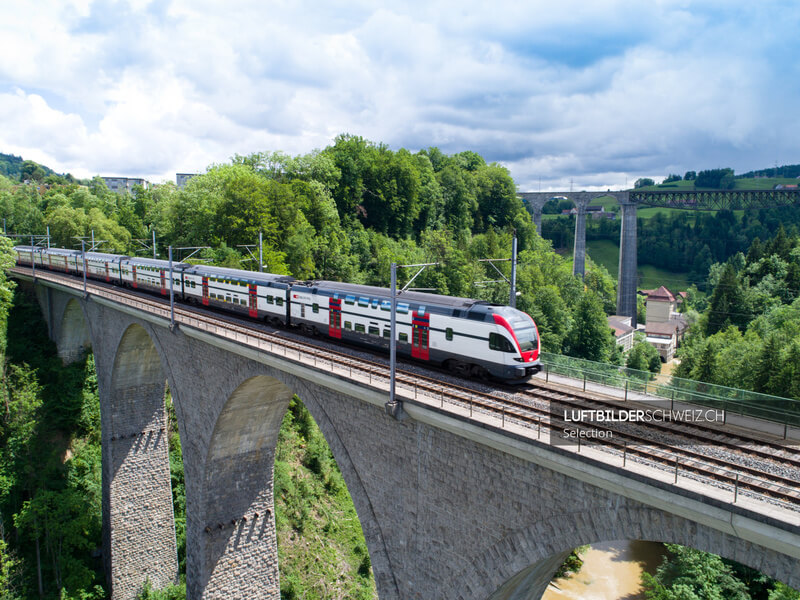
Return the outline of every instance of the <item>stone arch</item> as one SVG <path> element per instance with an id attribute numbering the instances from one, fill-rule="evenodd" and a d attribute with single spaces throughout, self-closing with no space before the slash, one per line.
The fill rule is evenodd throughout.
<path id="1" fill-rule="evenodd" d="M 525 528 L 516 530 L 485 551 L 470 567 L 471 573 L 460 574 L 474 582 L 477 587 L 483 581 L 483 590 L 474 596 L 497 600 L 539 599 L 564 557 L 577 546 L 612 540 L 641 540 L 677 544 L 716 554 L 749 566 L 790 585 L 797 585 L 800 580 L 797 560 L 686 519 L 649 507 L 634 507 L 604 507 L 565 514 L 537 521 Z"/>
<path id="2" fill-rule="evenodd" d="M 257 375 L 243 381 L 229 396 L 216 420 L 206 455 L 202 504 L 205 538 L 203 562 L 206 580 L 199 582 L 205 598 L 280 598 L 277 556 L 277 544 L 273 506 L 273 469 L 278 433 L 292 394 L 291 390 L 278 379 L 265 375 Z"/>
<path id="3" fill-rule="evenodd" d="M 91 340 L 88 325 L 80 302 L 75 298 L 70 298 L 65 306 L 58 329 L 58 337 L 56 341 L 59 356 L 64 364 L 68 364 L 80 359 L 87 349 L 91 347 Z"/>
<path id="4" fill-rule="evenodd" d="M 157 588 L 177 581 L 177 554 L 169 463 L 166 414 L 164 401 L 166 378 L 159 353 L 150 335 L 141 325 L 131 324 L 124 331 L 116 348 L 111 375 L 111 387 L 102 405 L 103 434 L 104 520 L 108 565 L 113 600 L 135 598 L 147 579 Z"/>

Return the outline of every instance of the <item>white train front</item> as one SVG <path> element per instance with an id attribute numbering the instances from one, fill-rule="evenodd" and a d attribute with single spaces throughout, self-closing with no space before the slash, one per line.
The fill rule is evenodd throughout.
<path id="1" fill-rule="evenodd" d="M 382 350 L 389 349 L 391 304 L 390 292 L 387 288 L 320 280 L 300 281 L 288 276 L 173 262 L 173 291 L 178 300 L 202 306 L 212 307 L 285 326 L 298 327 L 307 332 Z M 531 316 L 514 308 L 471 299 L 416 292 L 400 292 L 397 297 L 397 355 L 440 365 L 464 376 L 477 377 L 491 376 L 506 381 L 523 381 L 540 371 L 540 342 L 537 328 Z M 169 261 L 101 253 L 87 252 L 83 261 L 81 251 L 52 248 L 16 246 L 17 263 L 82 276 L 85 268 L 87 277 L 167 296 L 170 288 Z"/>

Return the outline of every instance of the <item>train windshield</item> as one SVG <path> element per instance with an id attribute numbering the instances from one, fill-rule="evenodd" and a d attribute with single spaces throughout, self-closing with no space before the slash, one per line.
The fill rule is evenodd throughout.
<path id="1" fill-rule="evenodd" d="M 519 327 L 514 329 L 515 335 L 519 343 L 522 352 L 526 352 L 538 349 L 538 338 L 536 328 L 532 325 L 525 327 Z"/>

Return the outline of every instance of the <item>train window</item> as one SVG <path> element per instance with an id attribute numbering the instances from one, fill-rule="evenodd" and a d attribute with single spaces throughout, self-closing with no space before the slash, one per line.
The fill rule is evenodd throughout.
<path id="1" fill-rule="evenodd" d="M 390 329 L 386 328 L 383 331 L 383 337 L 388 339 L 389 338 L 391 333 Z"/>
<path id="2" fill-rule="evenodd" d="M 369 305 L 369 298 L 359 297 L 358 302 L 359 306 L 366 307 Z"/>
<path id="3" fill-rule="evenodd" d="M 391 311 L 391 302 L 389 301 L 384 300 L 381 304 L 381 310 L 387 311 Z"/>
<path id="4" fill-rule="evenodd" d="M 269 304 L 273 304 L 274 302 L 274 297 L 270 295 L 268 295 L 267 298 L 267 303 Z"/>
<path id="5" fill-rule="evenodd" d="M 357 323 L 355 325 L 355 331 L 357 332 L 364 333 L 365 331 L 365 327 L 363 324 Z"/>
<path id="6" fill-rule="evenodd" d="M 451 328 L 446 328 L 445 334 L 446 332 L 446 340 L 448 341 L 452 341 L 453 339 L 453 329 Z"/>
<path id="7" fill-rule="evenodd" d="M 283 298 L 279 297 L 277 297 L 275 298 L 277 306 L 283 306 Z"/>
<path id="8" fill-rule="evenodd" d="M 356 304 L 355 303 L 355 297 L 353 296 L 346 296 L 345 299 L 345 304 L 352 305 Z"/>
<path id="9" fill-rule="evenodd" d="M 319 313 L 319 305 L 316 303 L 315 302 L 312 306 L 312 312 L 316 314 Z"/>
<path id="10" fill-rule="evenodd" d="M 501 335 L 496 333 L 490 333 L 489 340 L 489 345 L 491 350 L 495 350 L 503 352 L 513 352 L 515 351 L 510 341 Z"/>
<path id="11" fill-rule="evenodd" d="M 372 299 L 371 303 L 371 307 L 374 309 L 377 309 L 379 305 L 379 300 L 377 299 Z"/>
<path id="12" fill-rule="evenodd" d="M 397 303 L 396 308 L 396 312 L 402 314 L 407 314 L 409 311 L 409 305 L 404 303 Z"/>
<path id="13" fill-rule="evenodd" d="M 352 325 L 351 321 L 345 321 L 344 324 L 344 328 L 348 330 L 350 330 L 352 329 Z"/>
<path id="14" fill-rule="evenodd" d="M 371 335 L 380 335 L 380 332 L 379 327 L 370 325 L 368 329 L 368 333 Z"/>

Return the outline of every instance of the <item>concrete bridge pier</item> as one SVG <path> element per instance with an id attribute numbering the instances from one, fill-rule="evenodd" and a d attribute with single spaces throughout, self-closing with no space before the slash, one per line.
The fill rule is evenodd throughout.
<path id="1" fill-rule="evenodd" d="M 577 212 L 575 226 L 573 269 L 573 275 L 583 278 L 585 274 L 586 248 L 586 210 L 593 196 L 587 193 L 573 194 L 572 199 L 576 206 Z"/>
<path id="2" fill-rule="evenodd" d="M 620 251 L 618 275 L 617 310 L 617 314 L 631 317 L 631 323 L 634 328 L 637 324 L 637 303 L 636 299 L 637 285 L 637 215 L 636 204 L 629 201 L 628 194 L 618 196 L 622 218 L 620 236 Z"/>

